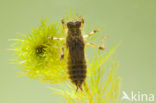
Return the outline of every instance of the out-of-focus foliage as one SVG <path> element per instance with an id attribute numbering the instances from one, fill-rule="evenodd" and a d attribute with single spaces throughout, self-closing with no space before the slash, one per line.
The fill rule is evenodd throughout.
<path id="1" fill-rule="evenodd" d="M 86 80 L 86 82 L 83 86 L 83 91 L 80 91 L 76 92 L 75 90 L 76 88 L 68 81 L 58 84 L 57 85 L 57 86 L 50 87 L 56 94 L 61 96 L 65 98 L 68 103 L 116 103 L 119 95 L 120 85 L 120 79 L 118 75 L 118 65 L 116 60 L 113 60 L 112 56 L 115 52 L 116 48 L 114 46 L 107 54 L 103 55 L 101 51 L 101 53 L 97 53 L 89 64 L 88 71 L 88 76 Z"/>

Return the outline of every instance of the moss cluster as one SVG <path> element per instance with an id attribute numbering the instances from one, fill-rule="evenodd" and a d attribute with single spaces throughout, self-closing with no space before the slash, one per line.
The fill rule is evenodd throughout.
<path id="1" fill-rule="evenodd" d="M 40 81 L 52 84 L 56 84 L 50 88 L 58 94 L 64 97 L 68 103 L 116 103 L 119 93 L 120 86 L 120 82 L 118 74 L 118 67 L 117 62 L 112 59 L 110 59 L 113 55 L 115 52 L 116 48 L 114 47 L 107 53 L 101 52 L 95 53 L 94 58 L 93 58 L 90 63 L 88 59 L 87 78 L 85 83 L 83 86 L 84 90 L 76 93 L 75 92 L 76 89 L 74 85 L 70 83 L 69 79 L 68 81 L 68 76 L 66 68 L 67 58 L 67 52 L 65 48 L 65 56 L 63 60 L 60 60 L 59 56 L 59 52 L 58 52 L 65 43 L 65 41 L 51 40 L 47 39 L 52 36 L 57 37 L 65 37 L 65 33 L 62 27 L 61 23 L 53 23 L 49 25 L 47 25 L 46 21 L 44 18 L 41 22 L 41 23 L 37 29 L 33 29 L 32 32 L 25 35 L 21 35 L 19 39 L 14 39 L 16 42 L 13 50 L 15 50 L 15 63 L 20 64 L 20 65 L 22 69 L 22 75 L 26 75 L 32 79 L 40 80 Z M 69 17 L 65 18 L 69 20 Z"/>
<path id="2" fill-rule="evenodd" d="M 66 58 L 60 61 L 59 56 L 59 51 L 64 43 L 64 41 L 50 40 L 47 38 L 52 36 L 59 37 L 64 37 L 65 34 L 62 27 L 60 23 L 55 23 L 48 25 L 46 25 L 46 21 L 43 19 L 41 22 L 41 24 L 37 29 L 33 29 L 32 32 L 25 35 L 21 35 L 20 39 L 16 39 L 16 45 L 14 51 L 15 49 L 16 59 L 16 63 L 21 65 L 23 69 L 22 72 L 22 74 L 29 76 L 30 78 L 39 80 L 53 84 L 54 83 L 58 83 L 66 80 L 67 79 L 66 68 Z"/>

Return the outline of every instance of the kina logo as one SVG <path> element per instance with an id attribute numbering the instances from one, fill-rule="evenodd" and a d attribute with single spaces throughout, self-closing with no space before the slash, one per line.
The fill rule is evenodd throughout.
<path id="1" fill-rule="evenodd" d="M 141 91 L 133 92 L 132 90 L 130 94 L 129 92 L 129 94 L 124 91 L 122 91 L 122 98 L 120 99 L 129 101 L 134 102 L 141 102 L 139 103 L 146 102 L 154 102 L 154 94 L 150 93 L 151 94 L 143 93 L 139 92 Z"/>

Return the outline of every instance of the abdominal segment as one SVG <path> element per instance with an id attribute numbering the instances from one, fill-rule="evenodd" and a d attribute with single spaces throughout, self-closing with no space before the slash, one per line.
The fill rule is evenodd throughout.
<path id="1" fill-rule="evenodd" d="M 86 71 L 87 73 L 86 68 L 87 68 L 85 60 L 83 60 L 83 61 L 78 63 L 74 63 L 74 64 L 69 61 L 68 64 L 68 69 L 69 77 L 73 84 L 74 83 L 77 87 L 77 89 L 81 89 L 82 91 L 82 84 L 85 80 L 86 76 Z"/>
<path id="2" fill-rule="evenodd" d="M 69 36 L 68 35 L 66 43 L 67 45 L 68 51 L 69 49 L 68 55 L 68 59 L 67 66 L 69 77 L 73 84 L 74 82 L 75 86 L 76 84 L 77 90 L 80 89 L 82 90 L 82 84 L 85 80 L 86 76 L 86 70 L 87 72 L 86 68 L 87 68 L 85 59 L 84 48 L 85 45 L 83 40 L 82 36 L 75 37 Z"/>

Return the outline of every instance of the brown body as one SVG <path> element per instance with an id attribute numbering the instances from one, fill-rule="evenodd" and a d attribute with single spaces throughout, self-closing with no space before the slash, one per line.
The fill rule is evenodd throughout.
<path id="1" fill-rule="evenodd" d="M 84 51 L 85 45 L 89 45 L 99 49 L 102 50 L 106 49 L 105 48 L 104 41 L 107 37 L 103 37 L 102 42 L 103 42 L 103 46 L 98 46 L 92 43 L 87 43 L 85 44 L 83 39 L 88 37 L 91 36 L 99 30 L 95 30 L 90 33 L 87 35 L 82 36 L 81 31 L 83 27 L 84 23 L 84 19 L 80 17 L 80 20 L 82 21 L 71 21 L 66 24 L 64 21 L 64 19 L 62 19 L 63 28 L 66 30 L 67 30 L 67 35 L 66 39 L 65 38 L 49 37 L 47 37 L 51 40 L 67 40 L 66 41 L 66 46 L 69 52 L 68 53 L 68 57 L 67 66 L 69 77 L 72 82 L 73 83 L 77 86 L 77 90 L 80 89 L 82 90 L 82 84 L 84 83 L 86 76 L 87 72 L 87 68 L 86 63 Z M 63 59 L 64 57 L 64 47 L 62 47 L 62 54 L 60 55 L 60 59 Z"/>
<path id="2" fill-rule="evenodd" d="M 67 24 L 68 28 L 68 30 L 67 34 L 68 34 L 66 38 L 66 45 L 69 52 L 68 55 L 68 61 L 67 63 L 68 67 L 67 65 L 69 76 L 70 80 L 71 78 L 72 83 L 74 83 L 77 87 L 77 91 L 80 88 L 82 91 L 82 84 L 85 80 L 86 76 L 86 67 L 87 69 L 85 58 L 84 50 L 85 46 L 83 38 L 81 34 L 81 31 L 79 26 L 76 27 L 76 22 L 71 22 Z M 70 28 L 70 23 L 74 23 L 73 24 Z"/>

